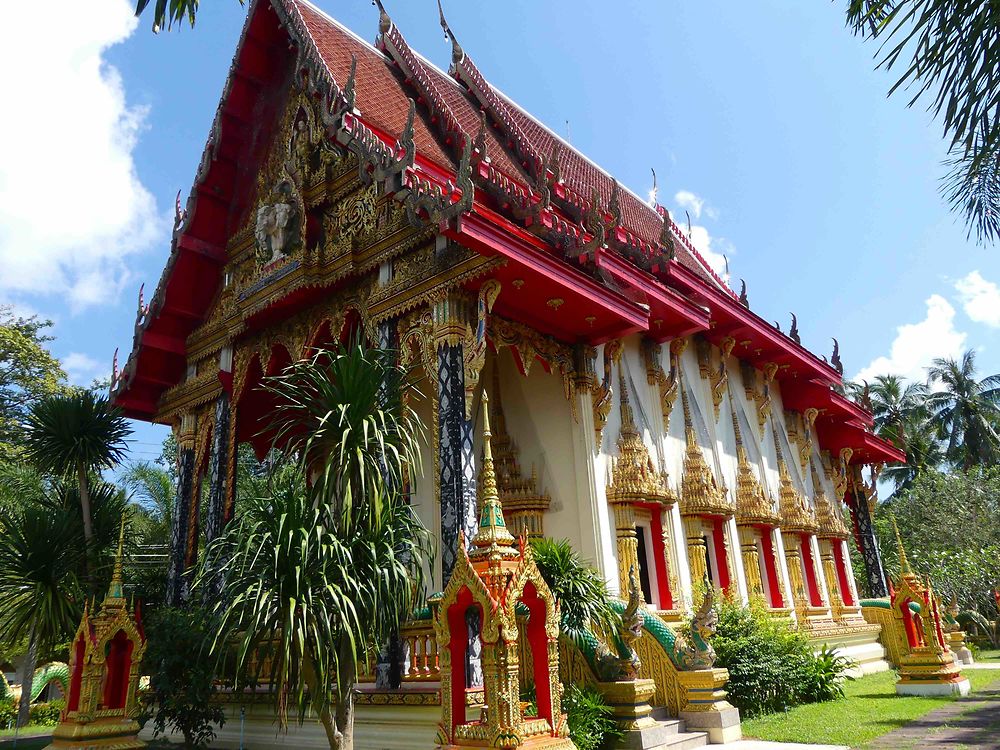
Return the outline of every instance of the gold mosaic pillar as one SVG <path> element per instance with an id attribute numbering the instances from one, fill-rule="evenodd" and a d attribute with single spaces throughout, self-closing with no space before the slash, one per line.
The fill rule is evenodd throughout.
<path id="1" fill-rule="evenodd" d="M 701 519 L 697 517 L 685 517 L 683 521 L 685 532 L 687 538 L 688 560 L 692 584 L 694 588 L 708 576 L 707 562 L 707 547 L 704 536 L 704 529 Z"/>
<path id="2" fill-rule="evenodd" d="M 760 566 L 759 553 L 753 528 L 739 527 L 739 533 L 742 557 L 748 593 L 752 597 L 757 596 L 764 597 L 764 587 L 760 572 Z"/>
<path id="3" fill-rule="evenodd" d="M 840 592 L 839 581 L 834 554 L 830 541 L 821 539 L 820 543 L 821 551 L 821 558 L 828 594 L 829 604 L 833 618 L 837 620 L 843 619 L 844 611 L 843 597 Z"/>
<path id="4" fill-rule="evenodd" d="M 806 612 L 809 606 L 808 594 L 803 574 L 803 566 L 801 554 L 801 540 L 793 534 L 783 535 L 785 558 L 788 570 L 791 588 L 791 594 L 794 609 L 799 618 L 801 624 L 805 622 Z"/>
<path id="5" fill-rule="evenodd" d="M 635 525 L 635 518 L 633 508 L 630 503 L 613 503 L 613 509 L 615 518 L 620 592 L 623 597 L 629 589 L 629 573 L 631 569 L 639 570 L 638 551 L 638 542 Z"/>

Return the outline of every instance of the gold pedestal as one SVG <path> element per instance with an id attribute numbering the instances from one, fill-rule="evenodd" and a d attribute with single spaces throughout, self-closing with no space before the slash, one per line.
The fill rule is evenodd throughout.
<path id="1" fill-rule="evenodd" d="M 146 747 L 146 743 L 137 738 L 140 728 L 137 722 L 117 716 L 106 718 L 98 718 L 91 722 L 61 723 L 56 726 L 53 732 L 53 741 L 45 750 L 131 750 Z"/>
<path id="2" fill-rule="evenodd" d="M 657 721 L 651 717 L 652 709 L 650 702 L 657 689 L 653 679 L 637 679 L 630 681 L 606 682 L 597 683 L 597 687 L 613 710 L 615 719 L 620 729 L 627 731 L 635 731 L 657 726 Z"/>
<path id="3" fill-rule="evenodd" d="M 726 700 L 727 692 L 723 689 L 729 678 L 728 670 L 721 668 L 678 673 L 678 679 L 686 692 L 686 703 L 680 712 L 680 718 L 684 720 L 688 729 L 707 732 L 711 744 L 723 744 L 741 739 L 742 733 L 739 711 Z"/>
<path id="4" fill-rule="evenodd" d="M 899 667 L 900 679 L 896 685 L 897 693 L 903 695 L 949 695 L 953 694 L 964 695 L 968 694 L 970 687 L 968 679 L 964 678 L 950 651 L 942 652 L 932 648 L 917 648 L 901 658 Z"/>

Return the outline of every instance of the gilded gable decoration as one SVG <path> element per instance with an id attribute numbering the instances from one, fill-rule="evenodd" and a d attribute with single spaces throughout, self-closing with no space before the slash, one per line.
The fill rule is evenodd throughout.
<path id="1" fill-rule="evenodd" d="M 795 488 L 790 476 L 781 446 L 777 429 L 772 423 L 772 432 L 777 458 L 779 473 L 779 505 L 783 530 L 811 534 L 817 530 L 816 518 L 806 498 Z"/>
<path id="2" fill-rule="evenodd" d="M 817 536 L 821 538 L 838 539 L 848 539 L 849 533 L 842 515 L 839 499 L 835 498 L 831 501 L 827 496 L 814 462 L 810 462 L 810 468 L 814 491 L 814 498 L 816 513 L 816 518 L 818 527 Z"/>
<path id="3" fill-rule="evenodd" d="M 684 416 L 686 446 L 685 450 L 681 488 L 680 508 L 682 515 L 690 516 L 703 515 L 716 515 L 729 516 L 733 514 L 733 507 L 728 501 L 726 489 L 719 486 L 711 469 L 707 463 L 695 432 L 688 394 L 681 371 L 678 367 L 678 378 Z"/>
<path id="4" fill-rule="evenodd" d="M 662 346 L 649 338 L 642 338 L 642 352 L 646 370 L 648 385 L 657 387 L 664 429 L 668 431 L 670 417 L 677 395 L 677 375 L 672 355 L 670 361 L 670 373 L 665 373 L 661 362 Z"/>
<path id="5" fill-rule="evenodd" d="M 735 436 L 737 459 L 736 500 L 736 522 L 741 525 L 757 525 L 776 526 L 779 520 L 772 501 L 767 495 L 756 474 L 747 456 L 734 400 L 730 393 L 730 407 Z"/>

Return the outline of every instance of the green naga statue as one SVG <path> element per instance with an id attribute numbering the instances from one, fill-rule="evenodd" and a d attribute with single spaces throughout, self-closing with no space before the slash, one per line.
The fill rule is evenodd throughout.
<path id="1" fill-rule="evenodd" d="M 62 662 L 52 662 L 41 666 L 35 670 L 33 680 L 31 693 L 29 702 L 33 703 L 50 683 L 57 682 L 65 695 L 69 692 L 69 668 L 67 664 Z M 11 686 L 4 675 L 0 672 L 0 701 L 11 700 L 16 707 L 22 698 L 22 687 L 18 685 Z"/>
<path id="2" fill-rule="evenodd" d="M 718 623 L 718 614 L 715 608 L 714 595 L 714 588 L 706 578 L 702 603 L 692 619 L 689 639 L 677 639 L 677 653 L 681 667 L 687 671 L 710 669 L 714 667 L 716 656 L 715 651 L 710 642 L 711 637 L 715 633 Z"/>
<path id="3" fill-rule="evenodd" d="M 641 662 L 633 644 L 641 637 L 645 620 L 643 610 L 644 602 L 636 569 L 632 566 L 629 573 L 629 597 L 622 612 L 622 626 L 613 638 L 615 649 L 612 650 L 602 642 L 598 642 L 595 669 L 598 679 L 604 682 L 627 681 L 635 680 L 639 675 Z"/>

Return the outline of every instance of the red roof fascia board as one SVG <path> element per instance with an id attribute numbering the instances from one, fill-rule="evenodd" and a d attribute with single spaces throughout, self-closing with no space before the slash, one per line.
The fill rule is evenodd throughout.
<path id="1" fill-rule="evenodd" d="M 863 408 L 823 382 L 792 380 L 784 382 L 781 391 L 782 404 L 787 408 L 802 412 L 809 408 L 816 408 L 824 411 L 827 416 L 844 421 L 854 421 L 870 428 L 874 420 Z"/>
<path id="2" fill-rule="evenodd" d="M 865 464 L 899 462 L 905 464 L 906 454 L 888 442 L 865 429 L 863 425 L 854 422 L 840 423 L 818 422 L 816 427 L 820 446 L 837 456 L 843 448 L 850 448 L 852 451 L 851 464 Z"/>
<path id="3" fill-rule="evenodd" d="M 778 378 L 783 380 L 792 377 L 807 381 L 813 380 L 833 385 L 840 384 L 841 380 L 836 370 L 794 342 L 747 308 L 729 294 L 705 283 L 704 279 L 676 261 L 670 261 L 667 278 L 693 300 L 709 307 L 713 325 L 706 336 L 715 342 L 731 335 L 738 341 L 737 356 L 760 365 L 770 361 L 779 364 Z M 742 342 L 749 342 L 740 348 Z"/>
<path id="4" fill-rule="evenodd" d="M 597 267 L 605 270 L 617 279 L 643 296 L 650 309 L 650 323 L 649 336 L 659 343 L 670 339 L 709 329 L 709 315 L 707 310 L 697 305 L 676 291 L 668 288 L 617 254 L 601 248 L 594 253 Z"/>
<path id="5" fill-rule="evenodd" d="M 579 331 L 573 337 L 563 328 L 561 338 L 568 340 L 586 339 L 592 343 L 597 343 L 638 331 L 649 330 L 649 314 L 644 308 L 600 284 L 552 253 L 551 249 L 537 238 L 515 226 L 498 214 L 477 203 L 472 213 L 463 216 L 455 228 L 449 227 L 444 232 L 446 236 L 485 255 L 501 254 L 514 267 L 539 276 L 555 284 L 567 298 L 574 298 L 607 321 L 605 325 L 595 326 L 592 333 L 581 337 Z M 555 334 L 560 313 L 557 308 L 552 317 L 553 328 L 549 330 Z M 541 302 L 544 307 L 545 300 L 532 299 L 525 293 L 523 302 Z"/>

